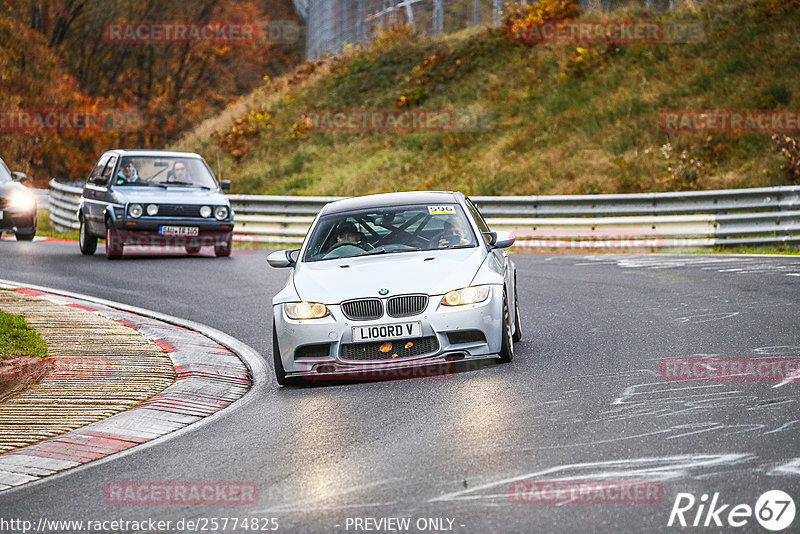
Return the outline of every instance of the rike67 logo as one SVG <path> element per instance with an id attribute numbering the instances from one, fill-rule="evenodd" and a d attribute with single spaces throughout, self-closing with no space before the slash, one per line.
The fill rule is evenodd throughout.
<path id="1" fill-rule="evenodd" d="M 791 496 L 780 490 L 770 490 L 759 496 L 753 508 L 748 504 L 724 504 L 719 493 L 714 493 L 709 503 L 709 494 L 703 494 L 698 500 L 691 493 L 678 493 L 669 516 L 667 526 L 694 527 L 744 527 L 752 524 L 753 517 L 764 528 L 770 531 L 781 531 L 788 528 L 793 523 L 796 511 L 795 504 Z M 746 530 L 752 531 L 752 526 Z"/>

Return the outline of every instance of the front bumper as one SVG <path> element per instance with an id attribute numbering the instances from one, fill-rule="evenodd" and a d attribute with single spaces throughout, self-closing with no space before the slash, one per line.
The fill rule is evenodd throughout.
<path id="1" fill-rule="evenodd" d="M 154 218 L 146 217 L 135 219 L 128 217 L 121 217 L 117 216 L 112 219 L 113 228 L 120 231 L 153 232 L 157 233 L 161 226 L 195 227 L 199 228 L 200 232 L 232 232 L 234 224 L 232 219 L 221 221 L 205 218 L 200 219 L 196 218 Z"/>
<path id="2" fill-rule="evenodd" d="M 483 302 L 466 306 L 450 307 L 441 305 L 442 295 L 429 296 L 427 308 L 419 315 L 401 318 L 384 317 L 373 321 L 354 321 L 346 318 L 339 305 L 328 305 L 331 314 L 321 319 L 295 320 L 286 317 L 283 304 L 276 304 L 273 308 L 277 338 L 283 365 L 287 377 L 301 377 L 307 379 L 370 379 L 436 376 L 453 372 L 454 362 L 498 357 L 502 340 L 502 309 L 503 287 L 491 286 L 489 298 Z M 380 360 L 362 356 L 357 360 L 344 354 L 353 346 L 353 326 L 388 326 L 410 322 L 421 322 L 421 337 L 388 341 L 400 347 L 387 351 L 397 357 L 384 356 Z M 403 356 L 402 348 L 407 342 L 416 343 L 427 338 L 426 345 L 430 350 L 421 354 Z M 456 339 L 457 333 L 470 333 L 470 340 Z M 474 339 L 476 333 L 482 334 L 482 339 Z M 360 347 L 371 342 L 354 344 Z"/>
<path id="3" fill-rule="evenodd" d="M 123 230 L 119 230 L 110 238 L 118 241 L 121 245 L 147 248 L 152 246 L 167 247 L 174 247 L 179 248 L 189 246 L 207 246 L 228 245 L 232 236 L 232 231 L 218 231 L 214 230 L 206 231 L 201 230 L 198 234 L 193 236 L 187 235 L 162 235 L 155 231 Z"/>
<path id="4" fill-rule="evenodd" d="M 36 221 L 36 210 L 20 210 L 8 207 L 4 208 L 0 208 L 2 215 L 0 218 L 0 230 L 9 232 L 20 233 L 32 232 L 34 230 Z"/>

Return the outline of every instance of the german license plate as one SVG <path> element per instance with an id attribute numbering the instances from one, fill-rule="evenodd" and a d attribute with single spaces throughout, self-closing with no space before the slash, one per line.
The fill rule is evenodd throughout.
<path id="1" fill-rule="evenodd" d="M 168 226 L 159 226 L 159 234 L 166 236 L 199 236 L 199 227 Z"/>
<path id="2" fill-rule="evenodd" d="M 395 323 L 376 325 L 366 325 L 353 327 L 353 340 L 357 342 L 421 337 L 422 333 L 421 322 L 409 322 L 405 323 Z"/>

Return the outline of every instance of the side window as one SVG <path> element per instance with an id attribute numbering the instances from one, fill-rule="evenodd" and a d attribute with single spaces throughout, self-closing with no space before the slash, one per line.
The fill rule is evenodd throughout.
<path id="1" fill-rule="evenodd" d="M 109 156 L 104 156 L 100 158 L 100 159 L 89 175 L 88 180 L 89 183 L 94 183 L 96 178 L 101 175 Z"/>
<path id="2" fill-rule="evenodd" d="M 102 175 L 108 179 L 108 183 L 111 184 L 112 182 L 112 173 L 116 164 L 117 158 L 116 156 L 112 156 L 108 162 Z"/>
<path id="3" fill-rule="evenodd" d="M 467 199 L 467 205 L 469 210 L 479 227 L 483 235 L 484 240 L 488 243 L 487 236 L 484 234 L 490 232 L 489 228 L 482 216 L 473 203 L 470 199 Z"/>

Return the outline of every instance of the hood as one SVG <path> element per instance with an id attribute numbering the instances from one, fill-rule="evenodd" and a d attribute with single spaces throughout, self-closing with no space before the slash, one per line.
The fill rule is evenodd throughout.
<path id="1" fill-rule="evenodd" d="M 354 298 L 377 297 L 379 289 L 389 289 L 388 296 L 412 293 L 425 293 L 431 295 L 438 295 L 469 285 L 484 260 L 486 252 L 482 246 L 468 249 L 437 250 L 397 253 L 363 257 L 346 258 L 298 264 L 293 275 L 293 282 L 300 299 L 333 304 Z"/>
<path id="2" fill-rule="evenodd" d="M 167 188 L 135 186 L 119 186 L 113 189 L 123 202 L 174 204 L 205 204 L 228 205 L 227 197 L 219 190 L 213 190 L 185 187 L 171 187 Z"/>

